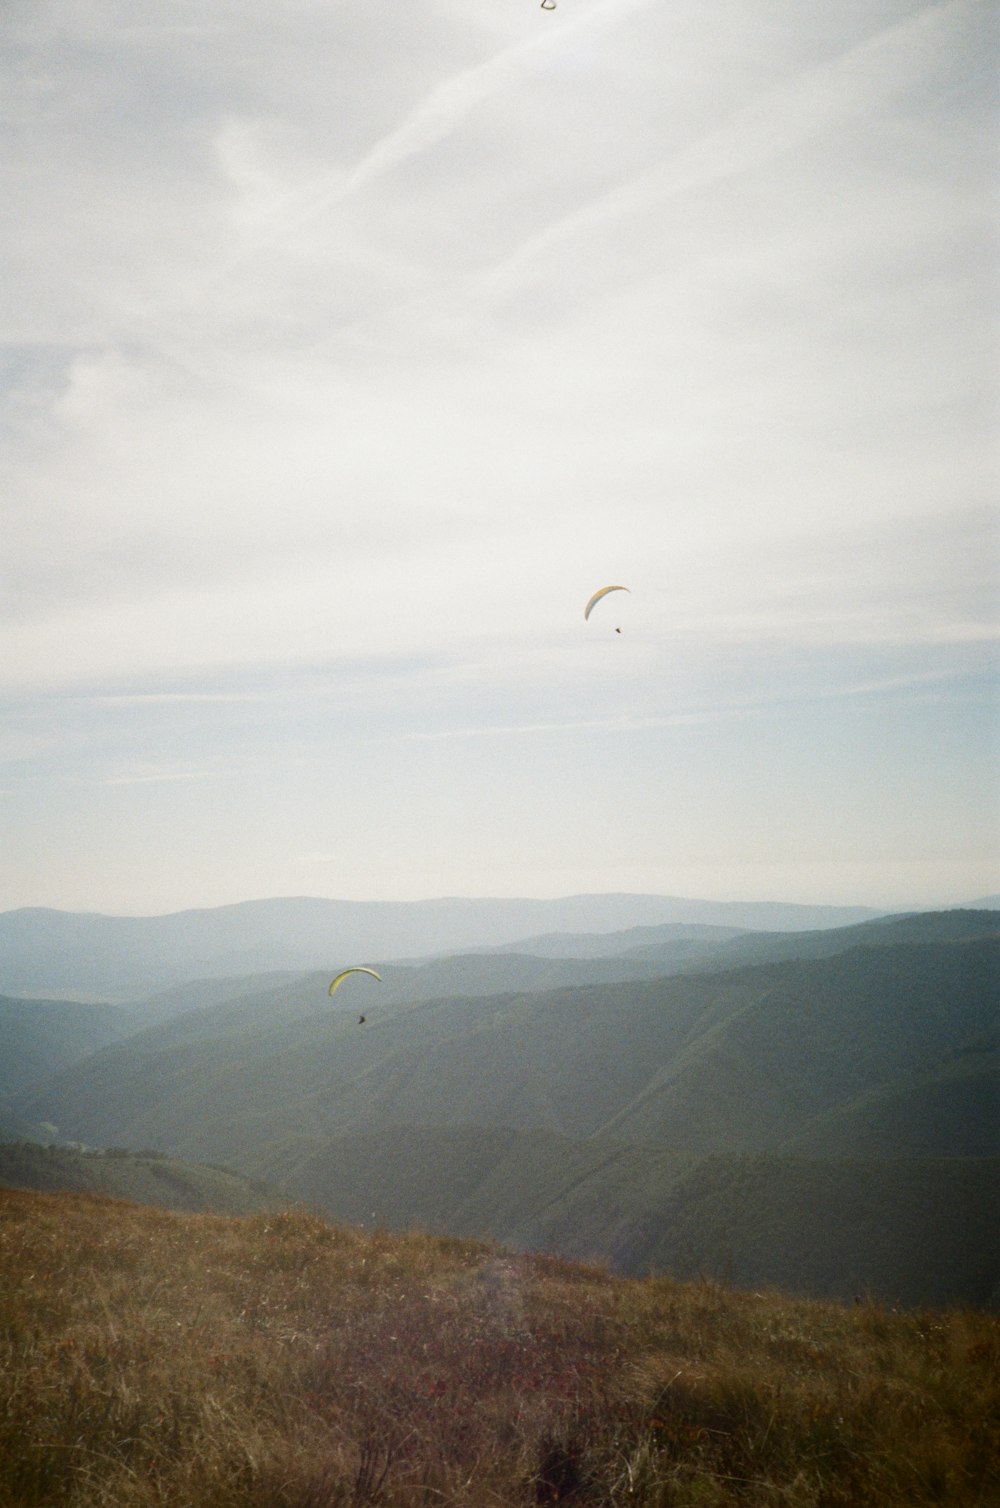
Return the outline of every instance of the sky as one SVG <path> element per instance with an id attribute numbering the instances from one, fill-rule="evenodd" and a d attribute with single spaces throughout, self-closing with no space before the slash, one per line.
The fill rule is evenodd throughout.
<path id="1" fill-rule="evenodd" d="M 773 0 L 412 1 L 392 8 L 347 0 L 7 0 L 0 23 L 0 430 L 0 904 L 144 915 L 284 894 L 377 900 L 633 891 L 711 898 L 912 906 L 955 905 L 1000 889 L 997 666 L 997 36 L 989 0 L 845 0 L 817 8 Z M 607 583 L 628 586 L 583 619 L 588 596 Z"/>

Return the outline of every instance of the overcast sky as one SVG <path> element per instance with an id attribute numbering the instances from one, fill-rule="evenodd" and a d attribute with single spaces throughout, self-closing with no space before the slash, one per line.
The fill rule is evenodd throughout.
<path id="1" fill-rule="evenodd" d="M 522 0 L 335 0 L 5 0 L 2 25 L 2 612 L 0 616 L 2 906 L 145 913 L 292 893 L 370 899 L 629 891 L 896 906 L 956 903 L 1000 888 L 995 671 L 997 408 L 995 12 L 987 0 L 841 0 L 823 7 L 759 0 Z M 586 598 L 607 582 L 630 586 L 583 621 Z"/>

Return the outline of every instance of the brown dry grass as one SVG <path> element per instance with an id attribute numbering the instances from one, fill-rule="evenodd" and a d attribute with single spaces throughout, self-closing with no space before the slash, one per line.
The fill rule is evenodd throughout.
<path id="1" fill-rule="evenodd" d="M 346 1508 L 355 1505 L 521 1508 L 542 1503 L 668 1508 L 730 1504 L 816 1508 L 873 1504 L 986 1506 L 1000 1500 L 1000 1321 L 966 1312 L 893 1314 L 869 1305 L 852 1308 L 659 1280 L 623 1281 L 591 1269 L 463 1241 L 343 1230 L 300 1212 L 240 1219 L 176 1214 L 87 1196 L 34 1194 L 0 1190 L 0 1387 L 0 1504 L 194 1508 Z"/>

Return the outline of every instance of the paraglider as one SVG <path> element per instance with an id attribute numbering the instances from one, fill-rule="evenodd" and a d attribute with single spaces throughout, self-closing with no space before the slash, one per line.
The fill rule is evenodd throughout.
<path id="1" fill-rule="evenodd" d="M 591 596 L 586 605 L 584 613 L 585 620 L 589 619 L 592 610 L 595 604 L 611 592 L 620 591 L 630 592 L 630 588 L 622 585 L 608 585 L 599 589 Z M 615 632 L 621 633 L 620 627 Z"/>
<path id="2" fill-rule="evenodd" d="M 355 966 L 344 969 L 334 978 L 329 987 L 329 994 L 332 996 L 344 979 L 349 975 L 356 972 L 363 973 L 370 975 L 381 983 L 381 975 L 372 968 L 361 966 Z"/>
<path id="3" fill-rule="evenodd" d="M 329 993 L 331 997 L 346 977 L 354 973 L 361 973 L 369 975 L 381 983 L 381 975 L 374 969 L 364 966 L 352 966 L 343 970 L 335 976 L 329 987 Z M 358 1025 L 365 1024 L 366 1017 L 362 1012 L 358 1019 Z"/>

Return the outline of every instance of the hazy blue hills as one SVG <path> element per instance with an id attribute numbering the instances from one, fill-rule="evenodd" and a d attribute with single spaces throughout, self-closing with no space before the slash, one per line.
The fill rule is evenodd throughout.
<path id="1" fill-rule="evenodd" d="M 47 1000 L 29 1000 L 0 996 L 0 1137 L 26 1134 L 30 1128 L 11 1107 L 12 1097 L 67 1065 L 83 1058 L 123 1036 L 128 1029 L 120 1011 L 111 1006 Z"/>
<path id="2" fill-rule="evenodd" d="M 746 932 L 701 949 L 689 966 L 693 968 L 714 970 L 747 964 L 829 957 L 861 945 L 873 946 L 914 942 L 945 942 L 1000 935 L 1000 912 L 986 907 L 968 907 L 939 912 L 889 916 L 841 927 L 804 930 L 798 933 Z M 653 943 L 638 951 L 629 951 L 630 958 L 655 956 L 657 944 Z"/>
<path id="3" fill-rule="evenodd" d="M 131 1034 L 101 1040 L 68 1035 L 68 1058 L 25 1076 L 8 1105 L 21 1126 L 53 1122 L 62 1138 L 89 1146 L 152 1147 L 188 1161 L 228 1165 L 250 1179 L 265 1179 L 341 1220 L 423 1226 L 611 1260 L 628 1272 L 658 1266 L 841 1296 L 866 1288 L 899 1302 L 992 1302 L 1000 1283 L 997 1200 L 1000 1147 L 1000 914 L 986 910 L 922 914 L 778 936 L 749 932 L 707 939 L 686 923 L 604 957 L 494 951 L 383 965 L 384 983 L 358 978 L 328 999 L 329 971 L 192 982 L 108 1016 Z M 711 970 L 669 951 L 688 944 L 733 950 L 729 968 Z M 92 1007 L 64 1005 L 67 1024 Z"/>
<path id="4" fill-rule="evenodd" d="M 996 938 L 946 944 L 930 943 L 854 949 L 831 958 L 749 968 L 705 979 L 726 980 L 734 1006 L 719 1021 L 706 1021 L 681 1050 L 662 1063 L 642 1093 L 601 1129 L 629 1141 L 654 1142 L 702 1151 L 791 1149 L 818 1118 L 828 1117 L 866 1093 L 894 1086 L 904 1093 L 915 1076 L 939 1072 L 945 1056 L 995 1032 L 1000 994 L 1000 945 Z M 989 1133 L 1000 1139 L 1000 1122 Z"/>
<path id="5" fill-rule="evenodd" d="M 668 923 L 696 923 L 794 930 L 840 925 L 879 914 L 868 908 L 708 902 L 662 895 L 580 895 L 559 899 L 447 899 L 411 902 L 357 902 L 307 898 L 272 899 L 150 917 L 117 917 L 29 908 L 0 914 L 0 990 L 129 999 L 196 978 L 343 966 L 344 961 L 405 959 L 502 944 L 546 932 L 611 932 L 628 927 Z"/>
<path id="6" fill-rule="evenodd" d="M 281 1023 L 309 1016 L 356 1019 L 358 1013 L 367 1013 L 373 1025 L 382 1023 L 390 1009 L 437 1001 L 540 993 L 562 988 L 660 978 L 685 969 L 690 960 L 620 956 L 575 959 L 507 953 L 448 956 L 417 965 L 381 964 L 381 984 L 358 979 L 332 1001 L 327 994 L 331 971 L 301 975 L 249 976 L 243 980 L 194 982 L 150 1001 L 135 1002 L 127 1008 L 135 1045 L 147 1050 L 247 1029 L 271 1029 Z"/>
<path id="7" fill-rule="evenodd" d="M 835 920 L 828 913 L 821 925 L 803 916 L 795 929 L 763 922 L 762 913 L 755 908 L 732 909 L 745 918 L 757 918 L 753 926 L 670 923 L 629 927 L 612 933 L 551 933 L 484 951 L 513 952 L 556 958 L 641 958 L 683 968 L 724 968 L 747 962 L 779 961 L 792 957 L 826 957 L 864 942 L 873 943 L 915 940 L 946 940 L 997 933 L 1000 921 L 994 909 L 986 901 L 972 906 L 942 911 Z"/>
<path id="8" fill-rule="evenodd" d="M 674 948 L 679 954 L 686 953 L 694 957 L 721 943 L 744 934 L 748 928 L 704 923 L 667 922 L 655 925 L 634 926 L 610 932 L 575 933 L 553 932 L 474 951 L 495 953 L 518 953 L 551 958 L 603 958 L 641 952 L 647 949 Z"/>
<path id="9" fill-rule="evenodd" d="M 92 1144 L 159 1146 L 194 1158 L 252 1160 L 269 1140 L 298 1133 L 333 1136 L 379 1126 L 479 1124 L 548 1131 L 573 1138 L 601 1136 L 683 1152 L 793 1151 L 851 1140 L 837 1118 L 858 1125 L 867 1095 L 900 1105 L 935 1092 L 942 1106 L 964 1063 L 988 1087 L 995 1072 L 999 941 L 995 939 L 856 948 L 833 957 L 701 974 L 490 996 L 460 996 L 400 1005 L 380 1005 L 377 985 L 363 995 L 370 1020 L 360 1030 L 353 1009 L 335 1007 L 302 981 L 166 1023 L 71 1066 L 16 1102 L 30 1120 L 54 1121 L 67 1138 Z M 976 1152 L 995 1132 L 988 1114 L 976 1132 Z M 952 1117 L 966 1124 L 962 1092 L 952 1095 Z M 943 1126 L 926 1152 L 951 1151 Z"/>
<path id="10" fill-rule="evenodd" d="M 134 1000 L 121 1001 L 121 1011 L 129 1033 L 135 1033 L 162 1022 L 226 1004 L 259 993 L 264 994 L 280 986 L 290 986 L 301 977 L 300 970 L 291 970 L 194 979 Z"/>
<path id="11" fill-rule="evenodd" d="M 0 996 L 0 1039 L 4 1048 L 0 1056 L 0 1097 L 37 1080 L 125 1035 L 128 1027 L 120 1011 L 112 1006 L 48 1000 L 29 1000 Z"/>
<path id="12" fill-rule="evenodd" d="M 375 995 L 339 996 L 338 1009 L 349 1001 L 360 1009 L 457 997 L 545 991 L 561 987 L 656 978 L 679 973 L 710 972 L 755 962 L 831 956 L 861 944 L 911 940 L 946 941 L 1000 934 L 1000 912 L 958 910 L 787 934 L 741 932 L 736 929 L 673 923 L 600 934 L 551 934 L 526 941 L 519 948 L 485 949 L 413 963 L 380 963 L 382 984 Z M 157 1041 L 164 1046 L 192 1037 L 224 1033 L 239 1025 L 265 1025 L 329 1007 L 327 988 L 334 964 L 321 973 L 306 976 L 296 971 L 193 980 L 146 998 L 125 1002 L 133 1033 L 155 1023 L 175 1022 Z M 200 1020 L 195 1014 L 212 1010 Z"/>

